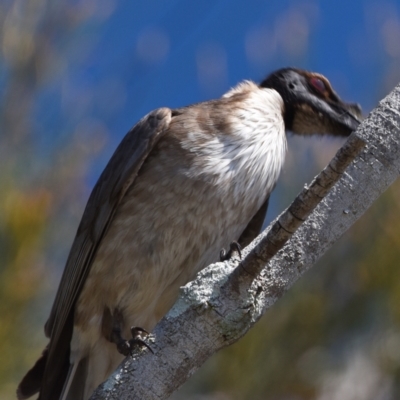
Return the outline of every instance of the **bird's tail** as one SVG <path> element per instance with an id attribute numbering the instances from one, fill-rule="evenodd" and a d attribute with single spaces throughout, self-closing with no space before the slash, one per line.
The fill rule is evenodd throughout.
<path id="1" fill-rule="evenodd" d="M 48 345 L 44 350 L 41 356 L 37 361 L 33 367 L 28 371 L 20 383 L 17 389 L 17 399 L 22 400 L 27 399 L 40 391 L 41 386 L 44 374 L 48 353 Z"/>

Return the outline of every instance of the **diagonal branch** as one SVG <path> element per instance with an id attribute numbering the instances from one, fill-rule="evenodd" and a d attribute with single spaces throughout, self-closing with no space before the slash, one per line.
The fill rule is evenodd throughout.
<path id="1" fill-rule="evenodd" d="M 169 313 L 159 322 L 154 331 L 155 340 L 152 345 L 155 355 L 146 351 L 125 360 L 114 374 L 96 390 L 91 399 L 165 399 L 182 384 L 216 351 L 236 341 L 245 334 L 275 301 L 279 299 L 370 206 L 389 185 L 398 177 L 400 169 L 400 84 L 380 104 L 349 139 L 331 162 L 280 217 L 243 251 L 243 261 L 236 260 L 211 265 L 199 273 L 195 280 L 183 287 L 178 300 Z"/>

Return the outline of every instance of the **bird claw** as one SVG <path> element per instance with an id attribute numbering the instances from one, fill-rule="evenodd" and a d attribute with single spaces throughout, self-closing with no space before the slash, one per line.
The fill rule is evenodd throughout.
<path id="1" fill-rule="evenodd" d="M 241 252 L 241 248 L 240 244 L 236 241 L 232 241 L 230 244 L 230 248 L 227 252 L 223 247 L 220 252 L 220 261 L 225 261 L 230 260 L 235 253 L 237 253 L 240 259 L 242 258 Z"/>
<path id="2" fill-rule="evenodd" d="M 114 310 L 113 316 L 107 307 L 103 315 L 103 321 L 102 328 L 104 337 L 109 341 L 115 344 L 119 353 L 125 356 L 133 355 L 133 350 L 138 347 L 146 347 L 154 354 L 153 350 L 150 347 L 143 339 L 143 336 L 147 336 L 150 334 L 145 329 L 138 327 L 131 327 L 130 331 L 131 331 L 132 338 L 128 340 L 125 340 L 122 335 L 122 328 L 123 320 L 121 312 L 118 310 Z"/>
<path id="3" fill-rule="evenodd" d="M 129 356 L 127 355 L 133 356 L 133 352 L 135 348 L 140 347 L 145 347 L 154 354 L 154 352 L 148 344 L 140 337 L 133 337 L 132 339 L 128 340 L 123 340 L 117 344 L 117 348 L 120 354 L 124 355 L 125 356 Z"/>
<path id="4" fill-rule="evenodd" d="M 154 352 L 148 344 L 143 340 L 142 335 L 148 336 L 150 334 L 145 329 L 138 327 L 131 327 L 131 329 L 132 339 L 128 340 L 131 347 L 132 348 L 136 346 L 143 346 L 147 348 L 154 354 Z"/>
<path id="5" fill-rule="evenodd" d="M 132 357 L 133 355 L 133 348 L 136 347 L 146 347 L 153 355 L 154 353 L 154 351 L 152 349 L 143 339 L 139 338 L 133 338 L 135 339 L 131 339 L 128 341 L 130 346 L 130 351 L 129 353 Z"/>
<path id="6" fill-rule="evenodd" d="M 141 347 L 145 347 L 151 351 L 154 355 L 154 351 L 151 348 L 143 339 L 142 335 L 148 336 L 149 334 L 145 329 L 138 327 L 131 327 L 132 339 L 126 340 L 121 339 L 117 344 L 117 348 L 119 352 L 125 356 L 129 355 L 133 356 L 133 352 L 134 348 Z"/>

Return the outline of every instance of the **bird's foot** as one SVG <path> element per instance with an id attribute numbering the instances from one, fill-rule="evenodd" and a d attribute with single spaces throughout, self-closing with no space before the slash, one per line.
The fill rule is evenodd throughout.
<path id="1" fill-rule="evenodd" d="M 241 252 L 241 248 L 240 244 L 236 241 L 232 241 L 230 244 L 230 247 L 228 251 L 226 251 L 223 247 L 220 252 L 220 261 L 224 261 L 229 260 L 233 257 L 234 254 L 237 254 L 240 259 L 242 258 Z"/>
<path id="2" fill-rule="evenodd" d="M 138 327 L 131 327 L 131 329 L 132 339 L 129 340 L 129 344 L 130 344 L 132 348 L 136 346 L 143 346 L 147 348 L 154 354 L 154 352 L 151 348 L 144 340 L 142 335 L 146 336 L 145 337 L 149 335 L 149 334 L 145 329 Z"/>
<path id="3" fill-rule="evenodd" d="M 104 337 L 110 342 L 115 344 L 119 353 L 125 356 L 132 355 L 135 348 L 144 346 L 148 348 L 153 353 L 154 353 L 150 346 L 144 341 L 143 337 L 150 334 L 145 329 L 138 327 L 131 327 L 131 331 L 132 339 L 127 340 L 122 337 L 122 333 L 124 322 L 122 313 L 119 309 L 115 309 L 113 315 L 111 312 L 106 306 L 103 313 L 102 326 L 102 332 Z"/>
<path id="4" fill-rule="evenodd" d="M 133 355 L 133 350 L 138 347 L 144 347 L 148 348 L 154 355 L 154 352 L 148 344 L 144 341 L 143 336 L 148 336 L 149 334 L 145 329 L 138 327 L 131 327 L 132 339 L 128 340 L 124 340 L 118 331 L 118 337 L 115 337 L 115 341 L 118 351 L 125 356 Z"/>

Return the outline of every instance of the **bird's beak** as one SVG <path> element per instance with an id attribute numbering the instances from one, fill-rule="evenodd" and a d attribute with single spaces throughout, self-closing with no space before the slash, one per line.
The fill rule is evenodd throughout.
<path id="1" fill-rule="evenodd" d="M 347 136 L 358 127 L 362 119 L 361 108 L 358 104 L 352 103 L 345 103 L 337 97 L 334 99 L 323 99 L 308 92 L 298 95 L 294 113 L 293 128 L 293 133 L 304 134 L 326 134 L 338 136 Z"/>

